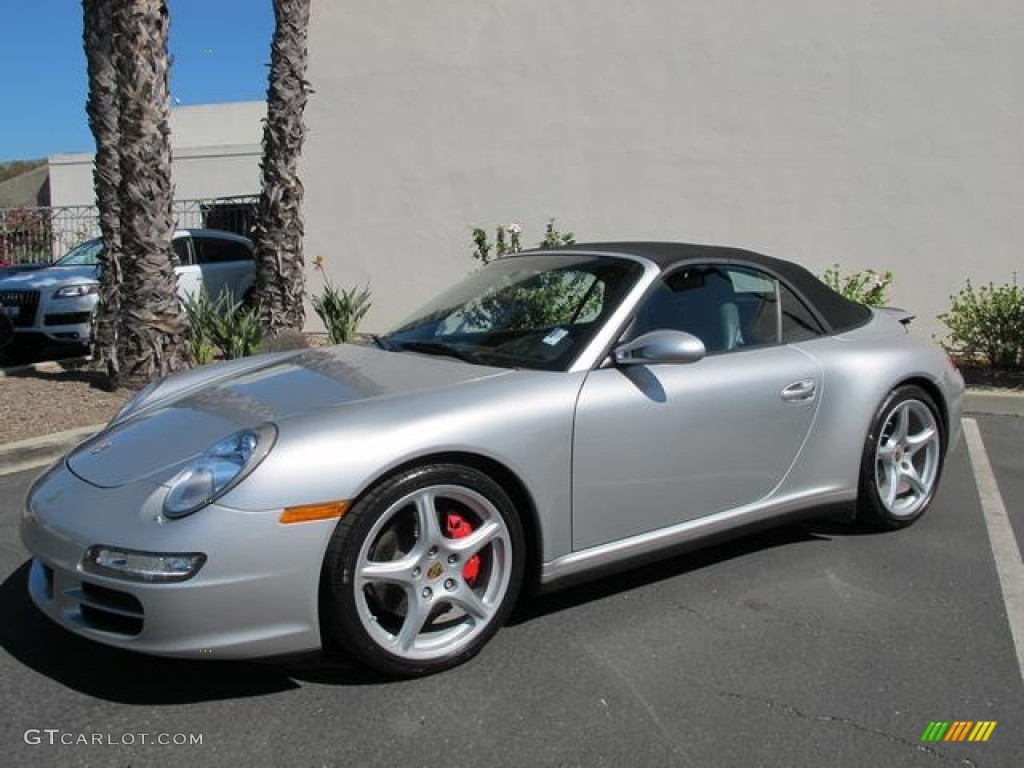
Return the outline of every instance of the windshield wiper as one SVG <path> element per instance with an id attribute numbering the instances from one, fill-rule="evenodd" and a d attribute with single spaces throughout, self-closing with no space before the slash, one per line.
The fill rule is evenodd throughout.
<path id="1" fill-rule="evenodd" d="M 479 364 L 479 358 L 474 354 L 459 347 L 441 342 L 416 340 L 399 342 L 399 349 L 433 355 L 450 356 L 465 362 Z"/>

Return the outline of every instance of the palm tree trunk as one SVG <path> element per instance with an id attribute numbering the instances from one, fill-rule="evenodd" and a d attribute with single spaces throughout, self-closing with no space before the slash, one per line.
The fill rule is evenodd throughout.
<path id="1" fill-rule="evenodd" d="M 93 178 L 99 217 L 99 224 L 104 246 L 101 256 L 99 301 L 92 337 L 92 354 L 99 367 L 106 371 L 108 388 L 114 389 L 118 386 L 121 368 L 118 350 L 122 255 L 118 193 L 121 178 L 118 151 L 119 143 L 117 73 L 114 45 L 114 16 L 112 3 L 101 0 L 83 0 L 83 43 L 87 59 L 89 92 L 86 109 L 96 148 Z"/>
<path id="2" fill-rule="evenodd" d="M 171 245 L 174 224 L 172 214 L 171 154 L 168 123 L 169 107 L 167 38 L 169 18 L 165 0 L 126 0 L 118 4 L 114 39 L 118 55 L 118 85 L 120 97 L 119 129 L 121 145 L 119 199 L 123 258 L 122 263 L 121 336 L 119 340 L 124 356 L 123 372 L 129 381 L 142 382 L 184 367 L 187 363 L 184 339 L 185 324 L 177 293 L 176 261 Z"/>
<path id="3" fill-rule="evenodd" d="M 303 189 L 297 172 L 306 130 L 302 119 L 310 87 L 305 78 L 307 63 L 307 36 L 311 0 L 274 0 L 275 29 L 272 47 L 266 118 L 263 137 L 262 188 L 253 234 L 257 268 L 257 298 L 264 323 L 272 335 L 286 329 L 301 330 L 304 322 L 305 268 L 302 248 L 304 228 L 301 212 Z"/>

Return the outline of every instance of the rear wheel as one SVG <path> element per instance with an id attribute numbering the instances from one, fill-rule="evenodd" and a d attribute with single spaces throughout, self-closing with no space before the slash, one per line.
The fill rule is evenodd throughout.
<path id="1" fill-rule="evenodd" d="M 894 529 L 905 527 L 916 521 L 930 506 L 937 488 L 944 460 L 945 435 L 935 402 L 927 392 L 915 385 L 905 385 L 891 391 L 879 409 L 864 445 L 858 499 L 858 518 L 879 528 Z"/>
<path id="2" fill-rule="evenodd" d="M 324 564 L 322 618 L 328 641 L 337 643 L 361 661 L 385 673 L 404 676 L 425 675 L 455 666 L 474 656 L 506 620 L 518 594 L 524 566 L 523 531 L 512 502 L 498 484 L 478 470 L 460 465 L 436 464 L 409 470 L 389 479 L 363 497 L 340 522 L 331 541 Z"/>

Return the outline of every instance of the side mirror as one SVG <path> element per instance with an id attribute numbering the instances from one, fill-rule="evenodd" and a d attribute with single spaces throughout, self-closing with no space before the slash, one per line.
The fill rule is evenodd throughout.
<path id="1" fill-rule="evenodd" d="M 656 330 L 644 334 L 633 340 L 617 346 L 612 353 L 614 363 L 621 366 L 636 365 L 645 365 L 661 363 L 693 363 L 702 359 L 706 353 L 706 349 L 702 341 L 694 335 L 685 332 L 672 330 Z"/>

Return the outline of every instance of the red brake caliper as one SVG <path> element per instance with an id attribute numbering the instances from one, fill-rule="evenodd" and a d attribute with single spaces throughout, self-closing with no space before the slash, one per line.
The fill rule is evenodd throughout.
<path id="1" fill-rule="evenodd" d="M 473 530 L 469 523 L 459 513 L 449 513 L 446 517 L 446 527 L 449 538 L 457 539 L 466 537 L 471 534 Z M 474 584 L 479 574 L 481 558 L 479 554 L 474 554 L 466 563 L 463 569 L 463 578 L 471 588 Z"/>

